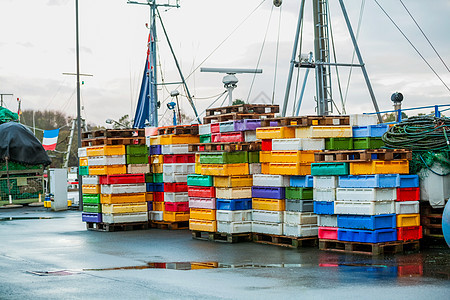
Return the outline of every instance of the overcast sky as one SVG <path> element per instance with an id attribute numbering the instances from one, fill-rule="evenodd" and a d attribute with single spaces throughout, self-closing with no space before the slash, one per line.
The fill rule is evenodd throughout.
<path id="1" fill-rule="evenodd" d="M 161 10 L 162 17 L 198 109 L 201 113 L 223 91 L 222 74 L 193 72 L 207 58 L 202 67 L 252 68 L 259 67 L 264 73 L 256 75 L 251 91 L 253 74 L 238 74 L 239 84 L 232 96 L 255 103 L 274 96 L 275 102 L 279 104 L 283 102 L 298 15 L 300 1 L 284 0 L 281 8 L 272 8 L 272 0 L 181 0 L 179 9 Z M 7 108 L 17 110 L 16 97 L 22 98 L 22 109 L 45 109 L 60 110 L 71 116 L 76 114 L 75 76 L 66 76 L 61 73 L 76 71 L 75 48 L 75 0 L 36 0 L 32 1 L 0 0 L 0 93 L 13 93 L 15 97 L 5 96 Z M 80 25 L 81 71 L 94 76 L 82 78 L 85 83 L 82 87 L 83 116 L 91 123 L 104 125 L 107 118 L 119 119 L 124 114 L 134 114 L 146 55 L 148 31 L 145 25 L 149 20 L 149 7 L 127 4 L 125 0 L 79 0 Z M 449 104 L 449 92 L 387 18 L 373 0 L 367 0 L 358 41 L 381 111 L 393 108 L 389 96 L 398 90 L 404 94 L 404 107 L 441 104 Z M 423 1 L 419 0 L 403 0 L 446 63 L 450 66 L 450 40 L 448 32 L 450 25 L 450 0 Z M 419 31 L 399 1 L 395 0 L 378 0 L 446 83 L 450 86 L 450 75 Z M 331 0 L 330 5 L 336 54 L 339 62 L 351 63 L 352 53 L 351 42 L 337 0 Z M 348 113 L 374 112 L 360 69 L 353 69 L 346 107 Z M 158 31 L 160 69 L 165 82 L 176 82 L 180 80 L 163 34 Z M 306 1 L 302 53 L 313 51 L 312 14 L 311 1 Z M 300 114 L 315 114 L 314 93 L 314 73 L 311 71 Z M 357 29 L 361 0 L 345 1 L 355 33 Z M 349 68 L 340 68 L 340 81 L 345 92 Z M 160 91 L 161 102 L 170 100 L 167 92 L 177 87 L 171 84 Z M 340 107 L 340 102 L 335 73 L 333 73 L 334 98 Z M 183 111 L 187 114 L 193 115 L 185 98 L 181 98 Z M 295 82 L 292 89 L 288 113 L 292 113 L 292 103 L 295 93 Z M 267 28 L 267 35 L 259 65 L 257 65 Z M 301 85 L 305 70 L 301 68 L 299 76 Z M 167 107 L 163 103 L 160 115 L 165 113 Z M 277 30 L 280 19 L 280 36 Z"/>

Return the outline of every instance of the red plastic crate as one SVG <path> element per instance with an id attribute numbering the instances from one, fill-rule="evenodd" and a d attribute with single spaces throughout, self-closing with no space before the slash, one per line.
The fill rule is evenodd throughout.
<path id="1" fill-rule="evenodd" d="M 409 265 L 399 265 L 398 268 L 398 277 L 405 277 L 418 276 L 422 276 L 423 274 L 423 265 L 419 264 L 413 264 Z"/>
<path id="2" fill-rule="evenodd" d="M 397 239 L 402 241 L 413 240 L 421 239 L 422 237 L 422 226 L 414 226 L 412 227 L 401 227 L 397 228 Z"/>
<path id="3" fill-rule="evenodd" d="M 211 126 L 211 133 L 219 133 L 220 131 L 220 124 L 218 123 L 212 123 Z"/>
<path id="4" fill-rule="evenodd" d="M 272 151 L 272 140 L 270 139 L 263 139 L 261 145 L 261 150 L 264 151 Z"/>
<path id="5" fill-rule="evenodd" d="M 164 192 L 154 192 L 153 199 L 154 202 L 164 202 Z"/>
<path id="6" fill-rule="evenodd" d="M 165 211 L 176 212 L 189 212 L 189 202 L 166 202 L 164 203 L 165 207 Z"/>
<path id="7" fill-rule="evenodd" d="M 192 186 L 188 186 L 188 196 L 191 197 L 196 197 L 211 198 L 215 198 L 215 187 L 208 187 Z"/>
<path id="8" fill-rule="evenodd" d="M 220 138 L 220 142 L 245 142 L 245 136 L 244 132 L 227 132 L 225 133 L 221 133 Z"/>
<path id="9" fill-rule="evenodd" d="M 198 151 L 202 152 L 200 151 L 205 151 L 205 146 L 199 146 L 198 149 Z"/>
<path id="10" fill-rule="evenodd" d="M 214 143 L 221 142 L 221 133 L 215 133 L 211 134 L 211 142 Z"/>
<path id="11" fill-rule="evenodd" d="M 397 188 L 397 201 L 420 201 L 420 188 L 416 187 L 414 188 Z"/>
<path id="12" fill-rule="evenodd" d="M 319 227 L 318 234 L 319 239 L 323 239 L 336 240 L 338 239 L 338 228 L 332 227 Z"/>
<path id="13" fill-rule="evenodd" d="M 163 158 L 163 162 L 166 163 L 195 163 L 195 154 L 175 154 L 173 155 L 164 155 Z"/>
<path id="14" fill-rule="evenodd" d="M 174 193 L 181 192 L 187 192 L 188 190 L 188 188 L 187 183 L 164 183 L 164 192 L 170 192 Z"/>
<path id="15" fill-rule="evenodd" d="M 145 183 L 145 174 L 118 174 L 114 175 L 111 175 L 99 176 L 99 183 L 103 185 L 116 184 L 128 184 L 141 183 Z"/>

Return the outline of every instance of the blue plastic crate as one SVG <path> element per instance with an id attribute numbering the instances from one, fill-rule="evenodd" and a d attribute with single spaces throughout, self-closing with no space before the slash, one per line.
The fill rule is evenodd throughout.
<path id="1" fill-rule="evenodd" d="M 393 241 L 397 240 L 397 229 L 382 229 L 370 231 L 371 230 L 364 230 L 350 229 L 338 228 L 338 240 L 341 241 L 357 242 L 368 243 L 377 243 Z"/>
<path id="2" fill-rule="evenodd" d="M 162 149 L 161 145 L 150 145 L 149 150 L 150 155 L 158 155 L 162 154 Z"/>
<path id="3" fill-rule="evenodd" d="M 333 201 L 327 202 L 329 201 L 314 201 L 314 213 L 316 214 L 333 215 L 334 213 L 334 203 Z"/>
<path id="4" fill-rule="evenodd" d="M 311 175 L 308 175 L 304 176 L 291 176 L 290 179 L 290 186 L 293 187 L 313 187 L 313 176 Z"/>
<path id="5" fill-rule="evenodd" d="M 344 188 L 392 188 L 397 187 L 398 178 L 399 174 L 374 174 L 372 175 L 355 175 L 339 176 L 339 187 Z"/>
<path id="6" fill-rule="evenodd" d="M 154 192 L 164 192 L 164 183 L 153 183 L 154 185 Z"/>
<path id="7" fill-rule="evenodd" d="M 153 211 L 153 202 L 152 201 L 148 201 L 147 203 L 148 207 L 148 211 Z"/>
<path id="8" fill-rule="evenodd" d="M 84 222 L 97 223 L 101 223 L 102 221 L 102 214 L 100 213 L 87 213 L 83 212 L 82 215 L 82 221 Z"/>
<path id="9" fill-rule="evenodd" d="M 156 191 L 154 189 L 154 184 L 156 183 L 146 183 L 146 192 L 152 192 Z"/>
<path id="10" fill-rule="evenodd" d="M 277 199 L 285 199 L 285 188 L 283 187 L 265 187 L 253 186 L 252 189 L 252 198 L 258 198 Z"/>
<path id="11" fill-rule="evenodd" d="M 387 229 L 396 228 L 396 214 L 386 214 L 384 215 L 338 215 L 337 217 L 338 227 L 340 228 L 355 229 L 368 230 Z"/>
<path id="12" fill-rule="evenodd" d="M 397 179 L 397 187 L 404 188 L 410 188 L 419 187 L 419 176 L 417 175 L 402 175 L 400 174 Z"/>
<path id="13" fill-rule="evenodd" d="M 389 125 L 387 124 L 377 124 L 379 125 L 358 126 L 353 126 L 353 136 L 354 138 L 367 137 L 380 137 L 389 129 Z"/>
<path id="14" fill-rule="evenodd" d="M 252 200 L 251 198 L 241 199 L 225 199 L 217 198 L 216 201 L 216 210 L 233 210 L 231 211 L 238 210 L 245 210 L 252 209 Z"/>

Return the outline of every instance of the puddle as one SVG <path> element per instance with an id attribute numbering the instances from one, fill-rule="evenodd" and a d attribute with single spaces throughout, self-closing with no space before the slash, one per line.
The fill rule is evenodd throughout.
<path id="1" fill-rule="evenodd" d="M 63 217 L 1 217 L 0 220 L 0 222 L 5 221 L 25 220 L 36 220 L 45 219 L 43 220 L 52 219 L 59 219 Z"/>
<path id="2" fill-rule="evenodd" d="M 66 270 L 62 270 L 60 271 L 26 271 L 26 272 L 34 275 L 43 276 L 66 276 L 80 273 L 78 272 L 70 271 Z"/>

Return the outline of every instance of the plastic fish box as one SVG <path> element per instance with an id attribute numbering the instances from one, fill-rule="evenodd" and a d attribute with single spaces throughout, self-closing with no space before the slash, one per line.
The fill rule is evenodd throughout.
<path id="1" fill-rule="evenodd" d="M 199 143 L 199 136 L 187 134 L 183 134 L 177 135 L 173 134 L 171 135 L 164 135 L 160 136 L 160 141 L 161 145 L 186 144 L 192 144 Z"/>
<path id="2" fill-rule="evenodd" d="M 111 224 L 116 223 L 121 223 L 142 222 L 147 222 L 148 220 L 148 213 L 146 210 L 145 212 L 129 213 L 107 214 L 103 213 L 102 216 L 103 222 Z"/>
<path id="3" fill-rule="evenodd" d="M 326 139 L 325 140 L 325 149 L 330 150 L 349 150 L 353 149 L 353 138 L 328 138 Z"/>
<path id="4" fill-rule="evenodd" d="M 262 164 L 260 163 L 250 163 L 249 166 L 249 174 L 253 175 L 254 174 L 261 174 L 262 172 Z"/>
<path id="5" fill-rule="evenodd" d="M 315 138 L 348 137 L 352 137 L 352 126 L 342 125 L 337 126 L 319 126 L 297 127 L 295 130 L 295 138 Z"/>
<path id="6" fill-rule="evenodd" d="M 419 214 L 420 210 L 419 205 L 419 201 L 405 201 L 401 202 L 396 202 L 395 204 L 396 214 Z"/>
<path id="7" fill-rule="evenodd" d="M 100 202 L 100 194 L 83 194 L 83 203 L 90 204 L 99 204 Z"/>
<path id="8" fill-rule="evenodd" d="M 290 180 L 289 176 L 280 175 L 260 174 L 254 174 L 253 177 L 253 185 L 255 186 L 282 187 L 286 187 L 290 185 Z"/>
<path id="9" fill-rule="evenodd" d="M 244 138 L 245 142 L 254 142 L 258 141 L 258 140 L 256 136 L 256 131 L 254 130 L 250 131 L 245 131 L 244 134 Z"/>
<path id="10" fill-rule="evenodd" d="M 153 202 L 153 211 L 164 211 L 165 209 L 165 202 Z M 161 215 L 161 219 L 162 221 L 162 217 Z"/>
<path id="11" fill-rule="evenodd" d="M 271 187 L 257 186 L 253 186 L 251 189 L 251 197 L 256 198 L 260 198 L 279 199 L 285 199 L 285 188 L 283 187 Z"/>
<path id="12" fill-rule="evenodd" d="M 252 221 L 252 210 L 241 210 L 237 211 L 221 210 L 217 210 L 216 213 L 216 219 L 217 221 L 230 222 L 235 222 Z"/>
<path id="13" fill-rule="evenodd" d="M 398 182 L 399 174 L 371 174 L 369 175 L 355 175 L 339 176 L 339 187 L 344 188 L 393 188 L 398 186 Z"/>
<path id="14" fill-rule="evenodd" d="M 163 173 L 163 163 L 153 163 L 152 165 L 151 163 L 150 169 L 152 173 Z"/>
<path id="15" fill-rule="evenodd" d="M 220 133 L 231 132 L 237 131 L 235 129 L 235 121 L 231 120 L 233 121 L 229 121 L 221 122 L 219 124 L 219 129 Z"/>
<path id="16" fill-rule="evenodd" d="M 285 187 L 285 198 L 288 199 L 295 199 L 308 200 L 313 199 L 313 188 L 290 187 L 289 187 Z"/>
<path id="17" fill-rule="evenodd" d="M 313 176 L 311 175 L 306 175 L 304 176 L 290 176 L 290 186 L 293 187 L 313 187 Z"/>
<path id="18" fill-rule="evenodd" d="M 337 215 L 318 215 L 318 226 L 321 227 L 338 227 L 337 220 Z"/>
<path id="19" fill-rule="evenodd" d="M 176 193 L 172 193 L 164 192 L 164 202 L 187 202 L 189 201 L 188 194 L 187 192 Z"/>
<path id="20" fill-rule="evenodd" d="M 203 175 L 221 176 L 244 175 L 248 175 L 249 173 L 249 167 L 248 163 L 241 163 L 239 164 L 202 164 L 202 168 L 201 173 Z"/>
<path id="21" fill-rule="evenodd" d="M 336 189 L 318 189 L 314 188 L 313 191 L 313 200 L 316 201 L 327 201 L 325 202 L 335 201 L 336 199 Z"/>
<path id="22" fill-rule="evenodd" d="M 187 182 L 187 174 L 183 173 L 163 173 L 163 181 L 166 182 Z"/>
<path id="23" fill-rule="evenodd" d="M 149 220 L 156 221 L 163 221 L 163 211 L 150 211 L 149 214 Z"/>
<path id="24" fill-rule="evenodd" d="M 211 127 L 211 133 L 220 133 L 220 123 L 212 123 L 210 127 Z"/>
<path id="25" fill-rule="evenodd" d="M 83 184 L 82 187 L 82 193 L 85 194 L 100 194 L 100 185 L 93 185 Z"/>
<path id="26" fill-rule="evenodd" d="M 269 166 L 269 174 L 288 175 L 311 175 L 311 164 L 309 163 L 270 163 Z"/>
<path id="27" fill-rule="evenodd" d="M 367 215 L 395 214 L 395 201 L 369 201 L 365 202 L 361 201 L 334 201 L 334 214 Z"/>
<path id="28" fill-rule="evenodd" d="M 247 163 L 248 161 L 248 152 L 244 151 L 239 151 L 235 152 L 213 152 L 201 153 L 200 156 L 200 161 L 198 161 L 202 164 L 228 164 Z"/>
<path id="29" fill-rule="evenodd" d="M 404 240 L 402 241 L 413 240 L 417 240 L 422 238 L 422 226 L 413 226 L 411 227 L 403 227 L 397 228 L 397 236 L 398 240 Z"/>
<path id="30" fill-rule="evenodd" d="M 397 233 L 396 229 L 381 229 L 372 231 L 368 230 L 347 229 L 339 228 L 338 233 L 338 240 L 341 241 L 359 242 L 368 243 L 379 243 L 393 241 L 397 241 Z"/>
<path id="31" fill-rule="evenodd" d="M 221 221 L 217 221 L 217 232 L 219 232 L 231 234 L 243 233 L 252 232 L 252 221 L 231 222 Z"/>
<path id="32" fill-rule="evenodd" d="M 375 114 L 351 114 L 350 117 L 350 125 L 353 126 L 364 126 L 376 124 L 378 123 L 377 115 Z"/>
<path id="33" fill-rule="evenodd" d="M 263 139 L 261 142 L 261 150 L 264 151 L 272 151 L 272 139 Z"/>
<path id="34" fill-rule="evenodd" d="M 205 134 L 207 135 L 200 135 L 199 140 L 200 143 L 210 143 L 212 142 L 211 137 L 211 135 L 209 134 Z"/>
<path id="35" fill-rule="evenodd" d="M 412 188 L 397 188 L 397 201 L 419 201 L 420 199 L 420 188 L 418 187 L 414 187 Z"/>
<path id="36" fill-rule="evenodd" d="M 216 210 L 211 209 L 195 208 L 191 208 L 190 211 L 190 217 L 191 219 L 202 220 L 208 220 L 212 221 L 216 220 Z"/>
<path id="37" fill-rule="evenodd" d="M 325 139 L 313 138 L 315 139 L 309 138 L 303 138 L 302 145 L 302 150 L 306 151 L 315 150 L 313 151 L 318 151 L 325 150 Z"/>
<path id="38" fill-rule="evenodd" d="M 162 146 L 160 145 L 150 145 L 149 148 L 149 154 L 152 155 L 161 155 L 162 153 Z"/>
<path id="39" fill-rule="evenodd" d="M 338 181 L 339 177 L 337 176 L 313 176 L 313 185 L 315 188 L 322 189 L 333 189 L 338 187 Z"/>
<path id="40" fill-rule="evenodd" d="M 145 183 L 145 174 L 119 174 L 115 175 L 99 176 L 99 183 L 103 185 L 104 184 L 126 184 L 141 183 Z"/>
<path id="41" fill-rule="evenodd" d="M 127 170 L 128 174 L 136 174 L 145 173 L 149 173 L 151 172 L 150 168 L 150 164 L 146 163 L 147 164 L 131 164 L 127 166 Z"/>
<path id="42" fill-rule="evenodd" d="M 87 147 L 86 149 L 86 153 L 88 157 L 99 156 L 105 156 L 120 155 L 124 155 L 126 154 L 125 147 L 124 145 L 105 145 L 103 146 L 99 146 Z"/>
<path id="43" fill-rule="evenodd" d="M 83 203 L 83 212 L 96 213 L 102 213 L 102 205 L 96 204 L 87 203 Z"/>
<path id="44" fill-rule="evenodd" d="M 170 192 L 175 193 L 182 192 L 186 192 L 188 191 L 188 187 L 186 183 L 187 182 L 177 182 L 171 183 L 167 182 L 165 183 L 164 184 L 164 192 Z"/>
<path id="45" fill-rule="evenodd" d="M 367 230 L 373 230 L 391 228 L 396 228 L 396 214 L 387 214 L 385 215 L 371 215 L 373 216 L 365 215 L 338 215 L 337 217 L 338 227 L 341 228 L 360 229 Z"/>
<path id="46" fill-rule="evenodd" d="M 319 239 L 323 239 L 336 240 L 338 239 L 338 228 L 332 227 L 325 227 L 320 226 L 318 229 L 318 235 Z"/>
<path id="47" fill-rule="evenodd" d="M 149 163 L 152 164 L 162 164 L 164 161 L 164 155 L 152 155 L 150 156 L 149 157 Z"/>
<path id="48" fill-rule="evenodd" d="M 209 198 L 193 197 L 189 197 L 189 207 L 192 208 L 199 208 L 212 209 L 216 209 L 216 199 L 214 198 Z"/>
<path id="49" fill-rule="evenodd" d="M 146 201 L 149 202 L 153 202 L 154 198 L 154 196 L 153 192 L 148 192 L 144 193 L 146 194 Z"/>
<path id="50" fill-rule="evenodd" d="M 82 222 L 88 222 L 97 223 L 101 223 L 102 221 L 102 214 L 100 213 L 84 213 L 83 211 L 82 216 Z"/>
<path id="51" fill-rule="evenodd" d="M 193 186 L 188 186 L 188 193 L 189 197 L 196 197 L 211 198 L 215 198 L 216 196 L 216 188 L 214 187 Z"/>
<path id="52" fill-rule="evenodd" d="M 243 132 L 225 132 L 223 133 L 215 133 L 211 134 L 211 139 L 212 143 L 223 142 L 235 142 L 233 143 L 240 142 L 244 142 L 245 140 L 245 136 Z"/>
<path id="53" fill-rule="evenodd" d="M 152 211 L 153 211 L 153 201 L 147 201 L 147 208 L 149 212 Z"/>
<path id="54" fill-rule="evenodd" d="M 154 202 L 163 202 L 164 200 L 164 192 L 155 192 L 153 193 L 154 197 Z"/>
<path id="55" fill-rule="evenodd" d="M 147 183 L 146 186 L 146 192 L 164 192 L 164 183 Z"/>
<path id="56" fill-rule="evenodd" d="M 235 131 L 244 131 L 255 130 L 255 132 L 257 128 L 261 127 L 261 120 L 257 119 L 245 119 L 241 120 L 235 120 L 234 123 L 234 127 Z"/>
<path id="57" fill-rule="evenodd" d="M 256 129 L 256 137 L 259 139 L 280 139 L 295 138 L 295 127 L 261 127 Z"/>
<path id="58" fill-rule="evenodd" d="M 144 145 L 126 145 L 126 154 L 129 155 L 149 155 L 149 150 L 148 146 Z"/>
<path id="59" fill-rule="evenodd" d="M 284 215 L 283 211 L 279 211 L 259 210 L 253 209 L 252 218 L 253 221 L 267 222 L 278 223 L 283 223 L 284 221 Z"/>
<path id="60" fill-rule="evenodd" d="M 134 193 L 132 194 L 101 194 L 100 202 L 103 204 L 107 204 L 126 203 L 131 203 L 146 202 L 146 193 Z"/>
<path id="61" fill-rule="evenodd" d="M 410 175 L 404 174 L 402 175 L 398 175 L 397 180 L 397 184 L 396 186 L 400 188 L 414 188 L 419 187 L 419 176 L 417 175 Z"/>
<path id="62" fill-rule="evenodd" d="M 78 156 L 79 158 L 83 157 L 87 157 L 87 149 L 86 147 L 84 148 L 78 148 Z"/>
<path id="63" fill-rule="evenodd" d="M 341 162 L 340 163 L 336 162 L 337 163 L 312 163 L 311 166 L 311 175 L 316 176 L 329 176 L 336 175 L 334 176 L 344 175 L 348 175 L 349 173 L 349 163 Z"/>
<path id="64" fill-rule="evenodd" d="M 201 186 L 208 187 L 213 186 L 214 182 L 214 177 L 212 176 L 196 174 L 189 174 L 187 177 L 187 185 L 190 186 Z"/>
<path id="65" fill-rule="evenodd" d="M 189 145 L 187 144 L 178 144 L 174 145 L 162 145 L 161 148 L 161 154 L 165 154 L 163 155 L 170 154 L 189 154 Z"/>
<path id="66" fill-rule="evenodd" d="M 304 213 L 298 212 L 284 211 L 284 223 L 286 223 L 296 225 L 307 225 L 312 224 L 316 226 L 317 226 L 318 221 L 317 219 L 317 215 L 312 213 Z"/>
<path id="67" fill-rule="evenodd" d="M 188 221 L 189 219 L 189 212 L 172 212 L 164 211 L 163 216 L 163 220 L 167 222 L 181 222 Z"/>
<path id="68" fill-rule="evenodd" d="M 305 163 L 310 163 L 314 162 L 314 153 L 318 151 L 270 151 L 272 152 L 266 151 L 262 151 L 260 154 L 260 162 L 279 163 L 296 163 L 300 162 Z"/>
<path id="69" fill-rule="evenodd" d="M 143 202 L 139 203 L 135 203 L 117 204 L 102 204 L 102 213 L 113 214 L 126 213 L 147 212 L 148 210 L 148 204 Z"/>
<path id="70" fill-rule="evenodd" d="M 335 214 L 334 207 L 334 202 L 322 201 L 314 201 L 314 213 L 320 215 L 322 214 L 331 215 Z"/>
<path id="71" fill-rule="evenodd" d="M 200 231 L 213 232 L 217 232 L 217 221 L 213 221 L 201 220 L 190 219 L 189 222 L 189 229 L 192 231 Z"/>
<path id="72" fill-rule="evenodd" d="M 93 185 L 100 184 L 99 181 L 99 176 L 83 176 L 82 179 L 82 183 L 84 184 L 88 184 Z"/>
<path id="73" fill-rule="evenodd" d="M 409 161 L 407 160 L 384 161 L 378 160 L 374 160 L 369 162 L 354 162 L 350 163 L 350 174 L 353 175 L 378 174 L 409 174 Z"/>
<path id="74" fill-rule="evenodd" d="M 248 160 L 249 164 L 256 163 L 260 163 L 260 155 L 259 157 L 260 152 L 259 151 L 256 151 L 252 152 L 248 152 Z"/>
<path id="75" fill-rule="evenodd" d="M 252 196 L 252 188 L 250 187 L 233 187 L 229 188 L 216 188 L 216 198 L 232 199 L 247 198 L 251 198 Z"/>
<path id="76" fill-rule="evenodd" d="M 245 210 L 252 209 L 252 199 L 221 199 L 217 198 L 216 201 L 216 209 L 219 210 Z"/>
<path id="77" fill-rule="evenodd" d="M 103 175 L 122 174 L 126 174 L 127 172 L 127 166 L 125 165 L 107 165 L 103 166 L 89 166 L 89 174 L 87 175 Z"/>
<path id="78" fill-rule="evenodd" d="M 182 164 L 176 163 L 165 163 L 163 166 L 163 173 L 172 173 L 187 174 L 185 175 L 194 173 L 195 169 L 195 163 L 186 163 Z"/>
<path id="79" fill-rule="evenodd" d="M 286 199 L 285 202 L 285 210 L 288 211 L 307 212 L 313 212 L 313 205 L 314 201 L 312 200 L 306 200 L 290 199 Z"/>
<path id="80" fill-rule="evenodd" d="M 267 222 L 253 221 L 252 224 L 252 231 L 256 233 L 270 234 L 275 235 L 283 235 L 283 223 L 273 223 Z"/>
<path id="81" fill-rule="evenodd" d="M 387 124 L 378 124 L 376 125 L 375 125 L 353 126 L 353 136 L 354 138 L 367 137 L 380 137 L 389 129 L 389 125 Z"/>
<path id="82" fill-rule="evenodd" d="M 294 224 L 287 223 L 283 224 L 283 233 L 285 236 L 306 237 L 310 237 L 317 236 L 318 234 L 318 227 L 317 225 L 313 225 L 295 224 Z"/>
<path id="83" fill-rule="evenodd" d="M 211 133 L 211 124 L 200 124 L 198 128 L 199 128 L 199 135 L 208 135 L 206 134 L 210 135 Z"/>
<path id="84" fill-rule="evenodd" d="M 150 146 L 155 145 L 161 145 L 161 136 L 150 136 L 149 138 L 150 142 Z"/>
<path id="85" fill-rule="evenodd" d="M 213 177 L 214 181 L 214 186 L 217 187 L 250 187 L 253 185 L 253 181 L 252 176 L 246 175 L 242 175 L 244 176 L 215 176 Z"/>
<path id="86" fill-rule="evenodd" d="M 153 182 L 156 183 L 162 183 L 164 182 L 163 177 L 163 173 L 154 173 L 152 174 L 153 180 Z"/>
<path id="87" fill-rule="evenodd" d="M 146 185 L 145 183 L 140 183 L 136 184 L 121 184 L 105 185 L 101 185 L 101 193 L 104 194 L 114 194 L 135 193 L 142 193 L 147 192 Z"/>
<path id="88" fill-rule="evenodd" d="M 397 227 L 407 227 L 420 226 L 420 214 L 399 214 L 401 215 L 397 215 Z"/>
<path id="89" fill-rule="evenodd" d="M 283 199 L 277 199 L 257 198 L 253 198 L 252 203 L 252 208 L 256 210 L 261 210 L 280 211 L 284 211 L 285 209 L 285 200 Z"/>
<path id="90" fill-rule="evenodd" d="M 385 145 L 381 138 L 375 137 L 365 137 L 361 138 L 353 138 L 353 149 L 379 149 L 383 147 Z"/>
<path id="91" fill-rule="evenodd" d="M 88 158 L 86 157 L 80 157 L 79 160 L 79 166 L 88 166 Z"/>
<path id="92" fill-rule="evenodd" d="M 397 188 L 336 188 L 336 200 L 341 201 L 388 201 L 386 200 L 395 201 L 397 198 Z"/>
<path id="93" fill-rule="evenodd" d="M 303 150 L 303 139 L 299 138 L 290 138 L 288 139 L 273 139 L 272 142 L 272 150 L 270 151 L 298 151 Z"/>
<path id="94" fill-rule="evenodd" d="M 153 174 L 151 173 L 146 173 L 145 176 L 145 182 L 148 183 L 153 183 Z"/>
<path id="95" fill-rule="evenodd" d="M 180 164 L 195 163 L 195 154 L 168 154 L 163 156 L 163 163 L 166 164 Z"/>

